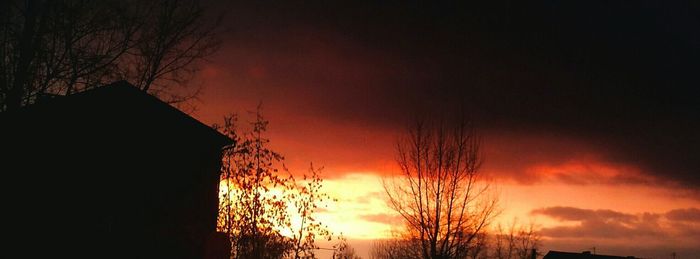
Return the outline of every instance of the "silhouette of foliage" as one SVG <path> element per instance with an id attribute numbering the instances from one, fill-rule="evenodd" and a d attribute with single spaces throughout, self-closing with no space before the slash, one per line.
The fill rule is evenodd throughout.
<path id="1" fill-rule="evenodd" d="M 222 165 L 218 230 L 228 234 L 232 245 L 232 258 L 315 258 L 314 250 L 319 247 L 314 243 L 316 239 L 322 237 L 330 239 L 331 235 L 326 226 L 315 218 L 315 210 L 331 198 L 321 191 L 323 185 L 318 170 L 311 166 L 309 173 L 303 175 L 303 180 L 297 181 L 283 164 L 283 156 L 267 147 L 269 140 L 263 137 L 269 123 L 262 116 L 260 106 L 258 108 L 255 121 L 251 123 L 252 130 L 242 135 L 237 130 L 237 115 L 226 117 L 220 130 L 234 140 L 234 144 L 224 149 L 224 160 Z"/>
<path id="2" fill-rule="evenodd" d="M 295 243 L 293 253 L 295 258 L 315 258 L 315 250 L 319 248 L 315 243 L 316 237 L 324 237 L 330 242 L 332 235 L 326 226 L 315 217 L 314 213 L 318 207 L 326 201 L 331 200 L 331 197 L 325 193 L 321 192 L 323 185 L 318 171 L 311 165 L 308 174 L 303 174 L 303 180 L 300 184 L 296 184 L 291 195 L 286 198 L 293 203 L 300 221 L 299 226 L 286 225 L 290 228 L 292 235 L 292 239 Z"/>
<path id="3" fill-rule="evenodd" d="M 347 238 L 345 237 L 341 234 L 338 238 L 338 243 L 333 246 L 334 251 L 332 257 L 334 259 L 361 259 L 361 257 L 357 255 L 354 248 L 350 246 L 348 242 L 347 243 Z"/>
<path id="4" fill-rule="evenodd" d="M 197 63 L 217 49 L 219 42 L 215 36 L 219 23 L 217 17 L 206 17 L 204 7 L 196 0 L 166 0 L 148 1 L 126 0 L 83 1 L 73 0 L 33 0 L 23 1 L 11 0 L 0 2 L 0 111 L 15 109 L 51 95 L 67 95 L 118 80 L 130 81 L 141 89 L 172 103 L 179 103 L 195 96 L 200 89 L 187 87 L 187 83 L 197 70 Z"/>
<path id="5" fill-rule="evenodd" d="M 408 130 L 407 136 L 397 142 L 397 161 L 402 173 L 397 176 L 384 179 L 383 186 L 388 196 L 389 206 L 403 218 L 406 227 L 399 237 L 402 254 L 414 258 L 466 258 L 474 248 L 478 240 L 496 213 L 496 198 L 489 195 L 488 185 L 480 182 L 479 168 L 480 164 L 479 151 L 479 141 L 472 127 L 463 119 L 451 124 L 439 119 L 431 120 L 417 120 Z"/>

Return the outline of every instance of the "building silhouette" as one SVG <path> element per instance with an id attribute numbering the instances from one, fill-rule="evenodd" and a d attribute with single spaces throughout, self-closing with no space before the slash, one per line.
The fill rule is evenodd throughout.
<path id="1" fill-rule="evenodd" d="M 568 252 L 556 251 L 549 251 L 544 257 L 543 259 L 638 259 L 633 256 L 621 256 L 605 255 L 593 254 L 589 251 L 585 251 L 581 253 Z"/>
<path id="2" fill-rule="evenodd" d="M 206 239 L 215 231 L 218 207 L 218 186 L 222 147 L 232 143 L 230 139 L 175 108 L 141 91 L 123 80 L 109 85 L 69 96 L 48 98 L 13 112 L 0 114 L 0 171 L 2 175 L 2 232 L 5 242 L 3 254 L 15 254 L 20 258 L 203 258 Z"/>

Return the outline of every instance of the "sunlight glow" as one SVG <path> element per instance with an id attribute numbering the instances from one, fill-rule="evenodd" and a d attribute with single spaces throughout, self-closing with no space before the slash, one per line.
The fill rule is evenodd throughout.
<path id="1" fill-rule="evenodd" d="M 330 231 L 337 235 L 342 233 L 346 238 L 361 239 L 389 238 L 391 230 L 402 223 L 397 219 L 395 214 L 386 205 L 383 199 L 383 190 L 380 177 L 371 173 L 346 174 L 343 178 L 324 180 L 322 191 L 328 193 L 332 198 L 336 198 L 337 202 L 330 201 L 322 203 L 316 211 L 316 218 L 322 223 L 328 227 Z M 298 231 L 301 224 L 301 218 L 294 204 L 290 202 L 287 205 L 287 211 L 291 217 L 291 228 L 281 226 L 277 227 L 284 236 L 292 236 L 292 231 Z M 220 181 L 220 199 L 224 199 L 224 195 L 228 192 L 226 181 Z M 264 192 L 264 196 L 282 195 L 282 191 L 278 189 L 271 189 L 267 192 Z M 235 199 L 236 192 L 232 192 L 230 199 Z"/>
<path id="2" fill-rule="evenodd" d="M 324 181 L 324 188 L 331 196 L 339 199 L 336 203 L 329 206 L 327 210 L 319 213 L 319 218 L 324 222 L 329 222 L 329 228 L 336 233 L 341 233 L 348 238 L 361 239 L 370 239 L 391 237 L 390 232 L 396 227 L 401 226 L 401 221 L 396 220 L 396 215 L 386 204 L 384 200 L 384 190 L 381 183 L 381 178 L 377 173 L 355 173 L 347 174 L 340 178 L 332 179 Z"/>

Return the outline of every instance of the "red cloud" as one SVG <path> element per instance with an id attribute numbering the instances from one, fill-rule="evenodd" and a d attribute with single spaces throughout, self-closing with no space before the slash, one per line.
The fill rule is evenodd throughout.
<path id="1" fill-rule="evenodd" d="M 627 222 L 634 219 L 636 216 L 611 210 L 591 210 L 572 207 L 565 207 L 558 206 L 554 207 L 551 207 L 533 210 L 531 213 L 545 215 L 559 220 L 574 221 L 583 221 L 602 220 L 604 221 L 611 220 Z"/>

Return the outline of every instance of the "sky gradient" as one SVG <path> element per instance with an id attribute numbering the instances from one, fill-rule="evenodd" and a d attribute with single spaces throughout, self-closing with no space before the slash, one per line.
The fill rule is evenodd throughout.
<path id="1" fill-rule="evenodd" d="M 697 72 L 700 67 L 700 24 L 698 3 L 680 1 L 672 3 L 638 1 L 630 2 L 530 3 L 499 1 L 495 4 L 320 2 L 296 3 L 210 3 L 231 10 L 223 21 L 227 31 L 222 37 L 222 47 L 202 68 L 195 81 L 205 86 L 194 116 L 211 125 L 232 111 L 243 115 L 262 101 L 266 117 L 271 121 L 269 133 L 272 147 L 284 154 L 291 171 L 304 171 L 310 162 L 323 166 L 327 191 L 339 198 L 339 202 L 322 213 L 335 231 L 344 233 L 352 240 L 382 238 L 400 221 L 383 203 L 381 176 L 396 173 L 394 143 L 413 113 L 427 111 L 463 110 L 474 120 L 483 139 L 483 170 L 499 194 L 502 212 L 497 222 L 534 222 L 541 227 L 545 251 L 550 249 L 580 252 L 595 247 L 598 253 L 667 258 L 675 251 L 680 259 L 700 257 L 700 108 Z M 358 247 L 366 247 L 368 241 L 356 241 Z"/>

